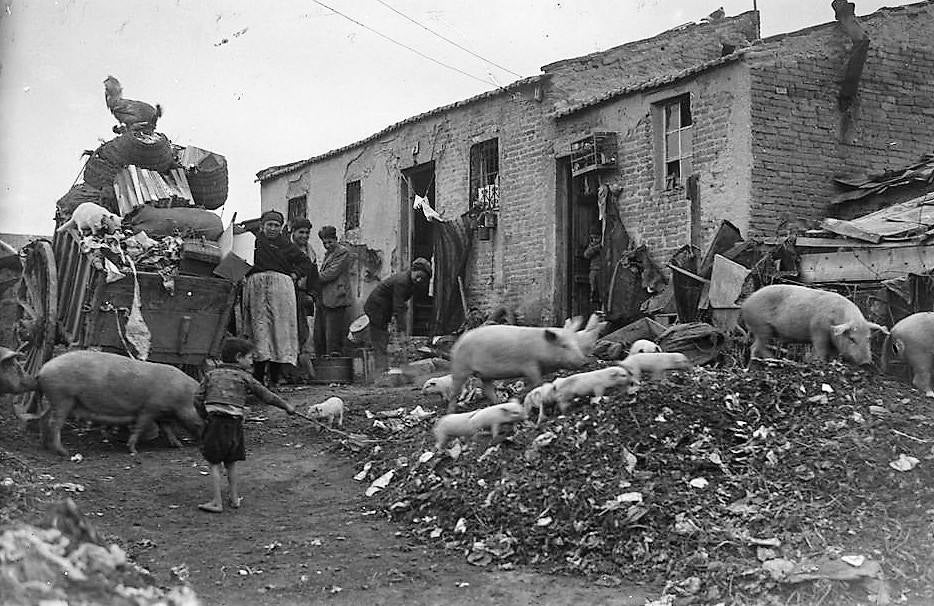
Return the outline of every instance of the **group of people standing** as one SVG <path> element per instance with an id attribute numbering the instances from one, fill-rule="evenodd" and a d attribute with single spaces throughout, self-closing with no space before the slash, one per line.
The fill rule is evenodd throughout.
<path id="1" fill-rule="evenodd" d="M 272 209 L 262 214 L 256 241 L 253 267 L 247 277 L 243 291 L 244 327 L 255 346 L 253 357 L 253 376 L 262 383 L 275 387 L 283 381 L 285 368 L 298 365 L 299 355 L 312 346 L 316 356 L 342 355 L 350 320 L 349 309 L 353 301 L 349 276 L 353 261 L 352 251 L 339 240 L 335 226 L 325 225 L 319 229 L 318 236 L 326 252 L 319 265 L 316 253 L 309 243 L 312 225 L 307 218 L 293 220 L 288 236 L 284 232 L 284 215 Z M 406 302 L 418 286 L 426 287 L 431 276 L 431 265 L 425 258 L 417 258 L 409 269 L 393 275 L 380 282 L 365 301 L 364 311 L 369 317 L 370 336 L 379 370 L 386 369 L 390 324 L 394 317 L 400 330 L 405 330 Z M 313 332 L 309 326 L 308 316 L 314 317 Z"/>

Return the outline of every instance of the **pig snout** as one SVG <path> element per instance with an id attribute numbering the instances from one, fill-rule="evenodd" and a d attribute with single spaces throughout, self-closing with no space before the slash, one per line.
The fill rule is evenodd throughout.
<path id="1" fill-rule="evenodd" d="M 36 378 L 31 376 L 26 373 L 22 366 L 23 354 L 4 347 L 0 347 L 0 394 L 5 393 L 23 393 L 36 390 L 38 386 Z"/>

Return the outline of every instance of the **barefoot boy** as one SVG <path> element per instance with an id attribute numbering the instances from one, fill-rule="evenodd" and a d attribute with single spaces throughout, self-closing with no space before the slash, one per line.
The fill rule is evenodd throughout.
<path id="1" fill-rule="evenodd" d="M 229 505 L 237 509 L 241 503 L 235 466 L 237 461 L 245 460 L 243 421 L 248 395 L 252 394 L 263 402 L 283 409 L 290 415 L 295 413 L 294 407 L 267 389 L 250 374 L 254 347 L 248 340 L 229 338 L 223 342 L 221 353 L 222 364 L 205 374 L 195 398 L 195 407 L 206 423 L 202 436 L 202 453 L 210 465 L 214 492 L 212 501 L 198 505 L 201 510 L 218 514 L 223 511 L 221 488 L 221 465 L 227 468 L 229 490 Z"/>

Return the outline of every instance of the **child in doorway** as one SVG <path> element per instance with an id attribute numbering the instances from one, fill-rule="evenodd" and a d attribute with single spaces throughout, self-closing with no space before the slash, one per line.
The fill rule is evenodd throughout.
<path id="1" fill-rule="evenodd" d="M 221 365 L 205 374 L 194 400 L 195 407 L 201 417 L 206 421 L 202 436 L 202 454 L 210 465 L 213 488 L 213 500 L 198 506 L 200 510 L 213 513 L 223 512 L 221 488 L 221 466 L 226 467 L 229 487 L 229 506 L 238 509 L 242 501 L 239 491 L 236 463 L 245 460 L 245 450 L 243 424 L 248 395 L 252 394 L 264 403 L 281 408 L 291 415 L 296 412 L 293 406 L 267 389 L 250 374 L 254 347 L 252 343 L 243 339 L 229 338 L 224 341 L 221 351 Z"/>
<path id="2" fill-rule="evenodd" d="M 600 285 L 602 274 L 602 260 L 601 255 L 602 249 L 601 234 L 597 231 L 592 231 L 590 234 L 589 242 L 583 254 L 584 258 L 590 260 L 589 269 L 589 275 L 590 297 L 592 304 L 598 308 L 602 306 L 601 289 Z"/>

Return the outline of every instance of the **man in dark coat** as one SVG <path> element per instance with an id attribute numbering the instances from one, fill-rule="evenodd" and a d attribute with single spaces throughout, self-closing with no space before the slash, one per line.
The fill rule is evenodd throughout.
<path id="1" fill-rule="evenodd" d="M 389 323 L 395 317 L 397 330 L 405 332 L 406 313 L 407 308 L 406 301 L 411 297 L 416 286 L 426 287 L 431 277 L 431 263 L 423 258 L 417 258 L 412 263 L 409 269 L 395 274 L 381 281 L 369 295 L 364 305 L 364 312 L 368 315 L 370 341 L 375 351 L 377 372 L 383 372 L 388 366 L 387 350 L 389 339 Z"/>
<path id="2" fill-rule="evenodd" d="M 337 239 L 337 232 L 335 226 L 325 225 L 319 230 L 318 234 L 326 251 L 318 272 L 321 292 L 315 317 L 315 328 L 314 333 L 316 356 L 320 357 L 334 353 L 342 354 L 344 350 L 344 343 L 348 329 L 347 309 L 351 304 L 351 294 L 349 274 L 353 259 L 351 251 Z"/>

